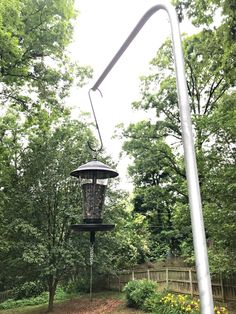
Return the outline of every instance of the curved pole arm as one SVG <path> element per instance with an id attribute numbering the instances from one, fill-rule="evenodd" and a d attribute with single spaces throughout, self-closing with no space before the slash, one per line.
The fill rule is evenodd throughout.
<path id="1" fill-rule="evenodd" d="M 193 238 L 196 261 L 196 265 L 201 307 L 201 314 L 213 314 L 214 311 L 211 282 L 209 269 L 205 231 L 202 210 L 200 191 L 194 144 L 194 139 L 192 129 L 190 110 L 188 99 L 187 87 L 185 74 L 184 61 L 178 19 L 174 7 L 166 2 L 159 2 L 147 11 L 130 34 L 124 43 L 113 58 L 92 88 L 92 90 L 96 90 L 106 77 L 116 63 L 150 17 L 160 9 L 167 11 L 171 26 L 173 47 L 177 84 L 178 98 L 181 122 L 182 136 L 184 148 L 184 155 L 188 188 L 189 201 L 190 207 Z"/>

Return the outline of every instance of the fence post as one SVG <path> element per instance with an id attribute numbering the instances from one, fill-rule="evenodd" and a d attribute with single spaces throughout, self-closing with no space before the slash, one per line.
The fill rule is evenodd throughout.
<path id="1" fill-rule="evenodd" d="M 193 289 L 192 274 L 192 269 L 189 269 L 189 276 L 190 288 L 190 292 L 192 298 L 193 296 Z"/>
<path id="2" fill-rule="evenodd" d="M 148 268 L 147 271 L 147 279 L 150 280 L 150 272 Z"/>
<path id="3" fill-rule="evenodd" d="M 135 277 L 134 270 L 132 270 L 132 280 L 135 280 Z"/>
<path id="4" fill-rule="evenodd" d="M 166 289 L 168 289 L 169 283 L 169 277 L 168 266 L 166 269 Z"/>
<path id="5" fill-rule="evenodd" d="M 110 290 L 110 274 L 108 274 L 108 281 L 107 279 L 108 286 L 108 290 Z"/>
<path id="6" fill-rule="evenodd" d="M 221 271 L 220 276 L 220 283 L 221 289 L 222 299 L 224 303 L 225 301 L 224 286 L 223 281 L 223 276 Z"/>

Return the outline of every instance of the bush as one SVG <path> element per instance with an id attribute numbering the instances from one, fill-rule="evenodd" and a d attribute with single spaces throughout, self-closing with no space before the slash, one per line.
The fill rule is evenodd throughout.
<path id="1" fill-rule="evenodd" d="M 47 303 L 49 298 L 48 296 L 48 292 L 44 292 L 39 295 L 40 296 L 28 298 L 26 299 L 22 299 L 18 300 L 10 299 L 0 304 L 0 310 L 3 309 L 9 309 L 22 307 L 26 306 L 30 306 L 43 304 Z M 56 291 L 54 300 L 63 300 L 67 298 L 68 296 L 68 294 L 60 287 L 58 287 Z"/>
<path id="2" fill-rule="evenodd" d="M 124 292 L 126 293 L 127 303 L 128 306 L 136 308 L 143 308 L 145 300 L 155 293 L 156 291 L 157 285 L 154 281 L 150 281 L 145 279 L 141 280 L 137 280 L 131 281 L 124 287 Z"/>
<path id="3" fill-rule="evenodd" d="M 143 310 L 148 312 L 155 313 L 162 313 L 160 312 L 159 311 L 160 307 L 162 298 L 164 297 L 165 293 L 163 292 L 161 293 L 155 293 L 149 296 L 144 302 L 143 306 Z"/>
<path id="4" fill-rule="evenodd" d="M 199 301 L 193 299 L 189 296 L 187 295 L 168 293 L 161 297 L 156 294 L 151 296 L 145 301 L 144 306 L 147 310 L 153 313 L 172 314 L 200 314 L 200 306 Z M 214 313 L 217 314 L 228 314 L 228 310 L 224 307 L 215 307 L 214 309 Z"/>
<path id="5" fill-rule="evenodd" d="M 200 314 L 200 307 L 199 300 L 195 300 L 188 295 L 176 294 L 164 292 L 160 293 L 156 292 L 156 285 L 154 282 L 146 280 L 135 280 L 129 282 L 124 289 L 128 303 L 128 306 L 139 308 L 147 312 L 159 314 Z M 228 311 L 225 307 L 217 306 L 213 309 L 215 314 L 228 314 Z"/>
<path id="6" fill-rule="evenodd" d="M 54 300 L 61 301 L 59 300 L 64 300 L 69 297 L 67 296 L 69 295 L 61 286 L 58 286 L 56 290 L 56 291 L 55 295 Z"/>
<path id="7" fill-rule="evenodd" d="M 27 298 L 39 296 L 40 294 L 46 290 L 42 283 L 39 281 L 34 282 L 30 281 L 32 282 L 26 282 L 22 285 L 21 286 L 16 288 L 13 290 L 14 298 L 15 299 L 17 300 Z"/>
<path id="8" fill-rule="evenodd" d="M 87 277 L 83 278 L 82 277 L 75 280 L 72 280 L 67 283 L 65 287 L 65 291 L 68 293 L 88 293 L 89 291 L 89 279 Z"/>
<path id="9" fill-rule="evenodd" d="M 6 309 L 17 308 L 32 305 L 36 305 L 43 304 L 48 302 L 48 294 L 47 292 L 43 292 L 41 295 L 27 299 L 16 300 L 10 299 L 0 304 L 0 309 Z"/>

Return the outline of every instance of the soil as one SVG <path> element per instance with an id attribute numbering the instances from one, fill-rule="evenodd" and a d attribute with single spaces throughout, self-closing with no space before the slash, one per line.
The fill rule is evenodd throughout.
<path id="1" fill-rule="evenodd" d="M 138 314 L 144 312 L 137 311 L 133 309 L 127 309 L 125 305 L 125 301 L 113 298 L 95 298 L 91 301 L 87 298 L 82 298 L 70 300 L 59 304 L 54 304 L 54 309 L 53 314 L 109 314 L 107 313 L 116 314 L 123 314 L 134 313 Z M 30 314 L 46 314 L 45 309 L 41 310 L 37 309 L 36 311 L 31 311 Z"/>
<path id="2" fill-rule="evenodd" d="M 112 313 L 112 311 L 119 307 L 123 302 L 121 300 L 111 299 L 93 299 L 90 303 L 90 300 L 81 298 L 82 299 L 68 301 L 58 305 L 55 305 L 54 312 L 54 314 L 60 314 L 64 313 L 71 314 L 95 314 Z"/>

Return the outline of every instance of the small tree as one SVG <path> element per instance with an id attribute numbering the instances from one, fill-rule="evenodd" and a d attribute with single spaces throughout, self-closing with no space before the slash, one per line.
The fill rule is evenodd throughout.
<path id="1" fill-rule="evenodd" d="M 71 224 L 81 220 L 81 195 L 77 182 L 70 177 L 69 173 L 88 158 L 86 146 L 91 133 L 84 123 L 71 121 L 68 116 L 55 121 L 50 121 L 50 114 L 45 110 L 40 110 L 34 120 L 34 124 L 30 125 L 29 120 L 21 124 L 15 119 L 11 129 L 8 123 L 8 132 L 4 135 L 1 147 L 5 153 L 2 168 L 4 181 L 1 182 L 3 198 L 2 207 L 2 216 L 4 224 L 1 226 L 3 238 L 8 248 L 2 255 L 1 262 L 7 265 L 7 271 L 17 277 L 10 280 L 13 284 L 30 280 L 40 279 L 48 284 L 49 294 L 49 312 L 53 307 L 53 301 L 57 285 L 60 279 L 68 277 L 77 265 L 83 262 L 82 250 L 74 250 L 79 239 L 71 235 Z M 5 118 L 5 120 L 11 118 L 9 113 Z M 8 164 L 10 169 L 3 167 Z"/>

